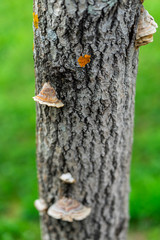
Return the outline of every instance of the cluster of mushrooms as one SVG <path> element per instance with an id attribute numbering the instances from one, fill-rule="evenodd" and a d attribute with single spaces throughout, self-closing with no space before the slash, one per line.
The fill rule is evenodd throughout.
<path id="1" fill-rule="evenodd" d="M 91 210 L 91 208 L 86 207 L 82 204 L 76 200 L 70 198 L 64 197 L 60 199 L 55 203 L 49 207 L 46 203 L 44 199 L 39 199 L 35 200 L 34 204 L 36 208 L 41 214 L 45 212 L 50 216 L 56 219 L 60 219 L 64 221 L 73 222 L 71 221 L 75 220 L 79 221 L 84 219 L 90 214 Z M 52 86 L 48 82 L 43 85 L 43 86 L 40 92 L 37 96 L 33 97 L 34 100 L 39 103 L 45 105 L 52 107 L 60 108 L 64 106 L 64 105 L 61 100 L 57 99 L 56 92 Z M 67 184 L 74 184 L 76 181 L 69 172 L 61 175 L 60 178 L 61 181 Z"/>
<path id="2" fill-rule="evenodd" d="M 82 204 L 76 200 L 70 198 L 64 197 L 60 199 L 55 203 L 48 208 L 48 207 L 44 199 L 39 199 L 34 202 L 34 204 L 37 210 L 41 213 L 47 212 L 48 215 L 56 219 L 60 219 L 64 221 L 73 222 L 71 221 L 75 220 L 79 221 L 84 219 L 90 214 L 91 210 L 91 208 L 86 207 Z M 75 180 L 70 173 L 66 173 L 61 175 L 60 178 L 64 183 L 71 184 L 75 183 Z"/>
<path id="3" fill-rule="evenodd" d="M 72 222 L 73 220 L 77 220 L 77 221 L 85 219 L 90 213 L 91 212 L 91 208 L 86 207 L 82 204 L 76 200 L 70 198 L 64 197 L 60 199 L 55 203 L 49 207 L 47 205 L 44 199 L 39 199 L 34 202 L 34 204 L 37 210 L 41 213 L 47 212 L 48 215 L 56 219 L 60 219 L 65 221 Z M 153 41 L 153 35 L 156 31 L 157 26 L 158 27 L 153 18 L 143 6 L 142 5 L 140 18 L 139 20 L 135 43 L 135 47 L 136 49 Z M 43 85 L 43 86 L 39 94 L 32 98 L 38 103 L 52 107 L 60 108 L 64 106 L 64 105 L 61 100 L 60 101 L 57 97 L 56 92 L 52 86 L 48 82 Z M 66 173 L 61 175 L 60 180 L 67 184 L 71 184 L 75 183 L 75 180 L 70 173 Z M 143 2 L 143 0 L 140 1 Z M 84 55 L 87 56 L 89 55 Z"/>

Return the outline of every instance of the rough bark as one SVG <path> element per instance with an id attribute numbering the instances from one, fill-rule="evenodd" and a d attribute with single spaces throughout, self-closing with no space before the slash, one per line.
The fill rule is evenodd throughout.
<path id="1" fill-rule="evenodd" d="M 45 82 L 49 80 L 64 104 L 64 108 L 59 109 L 37 104 L 37 162 L 40 197 L 46 200 L 48 207 L 62 196 L 69 196 L 92 208 L 91 214 L 86 220 L 70 223 L 51 218 L 46 213 L 41 216 L 42 240 L 107 240 L 126 239 L 126 231 L 128 222 L 129 171 L 133 132 L 134 103 L 138 53 L 134 47 L 135 35 L 141 4 L 139 0 L 125 0 L 121 1 L 115 0 L 34 0 L 34 11 L 39 17 L 39 28 L 34 30 L 34 52 L 36 83 L 36 93 L 38 93 Z M 76 179 L 76 184 L 69 187 L 64 186 L 59 179 L 61 174 L 69 171 Z M 91 62 L 81 69 L 77 61 L 80 56 L 86 54 L 91 55 Z"/>

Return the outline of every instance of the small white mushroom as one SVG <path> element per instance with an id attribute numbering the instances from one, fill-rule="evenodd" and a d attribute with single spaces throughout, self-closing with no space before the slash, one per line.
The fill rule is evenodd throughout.
<path id="1" fill-rule="evenodd" d="M 60 178 L 63 182 L 71 184 L 76 182 L 75 181 L 75 180 L 69 172 L 67 173 L 65 173 L 60 176 Z"/>
<path id="2" fill-rule="evenodd" d="M 147 44 L 153 42 L 153 35 L 156 31 L 156 29 L 158 26 L 156 22 L 155 22 L 153 17 L 149 14 L 147 10 L 143 9 L 145 8 L 143 6 L 141 9 L 141 15 L 139 20 L 137 32 L 136 36 L 135 47 L 137 48 L 139 47 Z"/>
<path id="3" fill-rule="evenodd" d="M 44 199 L 38 199 L 34 201 L 34 205 L 36 209 L 40 212 L 46 211 L 47 209 L 48 208 L 46 203 Z"/>
<path id="4" fill-rule="evenodd" d="M 91 210 L 91 208 L 86 207 L 82 204 L 80 203 L 76 200 L 68 198 L 63 197 L 63 198 L 59 200 L 48 209 L 48 215 L 56 219 L 60 219 L 64 221 L 73 222 L 71 221 L 75 220 L 79 221 L 84 219 L 90 214 Z"/>
<path id="5" fill-rule="evenodd" d="M 41 104 L 54 107 L 59 108 L 64 106 L 65 105 L 61 102 L 62 101 L 58 99 L 56 95 L 56 92 L 53 87 L 51 87 L 50 83 L 45 83 L 43 86 L 43 87 L 38 95 L 32 98 L 35 100 L 35 101 Z"/>

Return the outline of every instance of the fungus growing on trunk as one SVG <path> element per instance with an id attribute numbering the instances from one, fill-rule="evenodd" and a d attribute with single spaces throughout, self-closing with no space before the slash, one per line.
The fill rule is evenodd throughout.
<path id="1" fill-rule="evenodd" d="M 60 177 L 60 181 L 61 180 L 65 183 L 71 184 L 76 182 L 75 181 L 75 180 L 69 172 L 64 174 L 63 173 Z"/>
<path id="2" fill-rule="evenodd" d="M 76 200 L 64 197 L 63 198 L 59 200 L 48 209 L 48 215 L 56 219 L 60 219 L 64 221 L 73 222 L 71 221 L 75 220 L 79 221 L 84 219 L 90 214 L 91 210 L 91 208 L 86 207 L 82 204 L 80 203 Z"/>
<path id="3" fill-rule="evenodd" d="M 147 10 L 143 9 L 145 8 L 143 6 L 141 9 L 141 15 L 139 20 L 137 32 L 136 36 L 135 47 L 137 48 L 139 47 L 147 44 L 153 42 L 153 35 L 156 31 L 156 29 L 158 26 L 156 22 L 155 22 L 153 17 L 149 14 Z"/>
<path id="4" fill-rule="evenodd" d="M 34 205 L 36 209 L 40 212 L 43 212 L 47 210 L 47 208 L 48 208 L 46 203 L 44 199 L 38 199 L 34 201 Z"/>
<path id="5" fill-rule="evenodd" d="M 53 87 L 51 87 L 50 83 L 45 83 L 43 86 L 43 87 L 38 95 L 32 98 L 35 100 L 35 101 L 41 104 L 54 107 L 59 108 L 64 106 L 64 104 L 57 98 L 56 93 Z"/>

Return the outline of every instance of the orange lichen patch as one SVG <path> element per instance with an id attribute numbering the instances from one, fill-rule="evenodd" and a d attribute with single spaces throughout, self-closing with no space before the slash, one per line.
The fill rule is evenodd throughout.
<path id="1" fill-rule="evenodd" d="M 34 51 L 34 44 L 33 42 L 32 50 Z"/>
<path id="2" fill-rule="evenodd" d="M 81 67 L 85 67 L 86 64 L 90 62 L 90 57 L 92 56 L 88 55 L 84 55 L 84 57 L 82 56 L 79 57 L 78 62 Z"/>
<path id="3" fill-rule="evenodd" d="M 38 25 L 39 21 L 37 13 L 36 15 L 34 11 L 33 13 L 33 20 L 35 28 L 38 29 Z"/>

